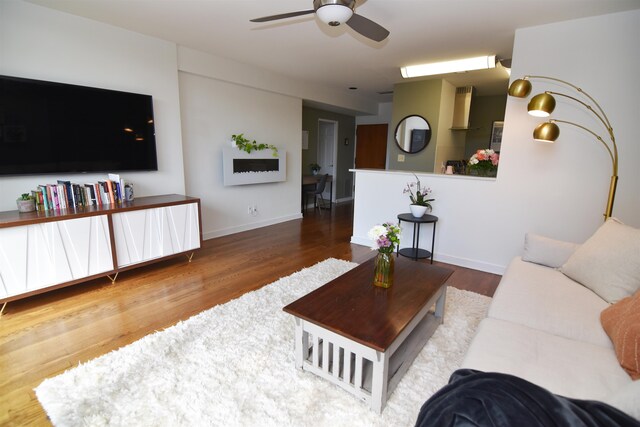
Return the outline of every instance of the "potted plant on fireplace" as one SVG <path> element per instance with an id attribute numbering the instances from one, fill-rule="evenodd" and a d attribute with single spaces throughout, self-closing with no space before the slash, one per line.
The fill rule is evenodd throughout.
<path id="1" fill-rule="evenodd" d="M 254 140 L 252 141 L 244 137 L 243 134 L 235 134 L 231 136 L 237 148 L 250 154 L 253 151 L 259 151 L 267 149 L 271 149 L 274 157 L 278 157 L 278 150 L 276 146 L 270 144 L 258 143 Z"/>
<path id="2" fill-rule="evenodd" d="M 27 193 L 23 193 L 16 201 L 19 212 L 30 212 L 35 211 L 35 198 L 31 194 Z"/>

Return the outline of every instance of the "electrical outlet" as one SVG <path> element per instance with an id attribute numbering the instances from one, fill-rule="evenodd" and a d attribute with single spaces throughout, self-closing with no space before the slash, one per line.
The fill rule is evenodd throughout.
<path id="1" fill-rule="evenodd" d="M 254 216 L 258 214 L 258 209 L 257 205 L 254 204 L 253 207 L 253 214 Z"/>
<path id="2" fill-rule="evenodd" d="M 253 215 L 253 208 L 252 206 L 248 206 L 248 214 Z"/>
<path id="3" fill-rule="evenodd" d="M 404 162 L 405 160 L 405 155 L 403 154 L 398 154 L 398 159 L 397 157 L 398 162 Z"/>

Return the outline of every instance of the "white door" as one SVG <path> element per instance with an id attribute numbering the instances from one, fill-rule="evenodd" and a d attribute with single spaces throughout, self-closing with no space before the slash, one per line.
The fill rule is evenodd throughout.
<path id="1" fill-rule="evenodd" d="M 333 183 L 328 184 L 322 197 L 329 200 L 330 194 L 330 188 L 329 186 L 336 182 L 336 175 L 334 166 L 336 161 L 336 149 L 338 130 L 338 122 L 319 119 L 318 142 L 318 163 L 321 168 L 319 173 L 332 175 Z M 335 203 L 335 190 L 331 196 L 331 201 Z"/>

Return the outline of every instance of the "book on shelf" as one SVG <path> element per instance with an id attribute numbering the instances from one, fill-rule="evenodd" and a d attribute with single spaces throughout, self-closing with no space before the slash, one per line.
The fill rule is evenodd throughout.
<path id="1" fill-rule="evenodd" d="M 70 207 L 75 205 L 75 201 L 74 196 L 72 190 L 72 185 L 70 181 L 58 180 L 57 179 L 57 183 L 63 187 L 64 199 L 64 203 L 65 207 Z M 60 189 L 59 192 L 60 194 Z"/>
<path id="2" fill-rule="evenodd" d="M 109 204 L 108 191 L 106 187 L 106 182 L 104 181 L 99 181 L 98 184 L 99 191 L 102 204 L 103 205 Z"/>
<path id="3" fill-rule="evenodd" d="M 124 187 L 125 189 L 124 179 L 121 178 L 119 174 L 114 174 L 110 173 L 109 175 L 108 173 L 108 179 L 112 181 L 115 185 L 115 195 L 117 199 L 121 202 L 125 201 L 125 192 Z"/>
<path id="4" fill-rule="evenodd" d="M 73 194 L 74 196 L 74 207 L 82 207 L 86 206 L 86 205 L 83 192 L 80 187 L 77 183 L 72 183 L 71 185 Z"/>
<path id="5" fill-rule="evenodd" d="M 118 204 L 125 201 L 124 181 L 118 174 L 108 174 L 108 179 L 98 181 L 91 183 L 79 184 L 66 180 L 56 180 L 56 183 L 42 184 L 38 185 L 31 193 L 36 201 L 36 209 L 40 211 L 67 209 L 75 209 L 95 206 L 98 207 Z"/>
<path id="6" fill-rule="evenodd" d="M 58 186 L 56 185 L 51 184 L 51 189 L 52 197 L 54 208 L 59 210 L 61 207 L 59 198 L 58 193 Z"/>
<path id="7" fill-rule="evenodd" d="M 86 200 L 89 202 L 85 205 L 87 206 L 96 206 L 97 204 L 94 187 L 93 184 L 87 183 L 84 184 L 84 188 L 86 195 Z"/>
<path id="8" fill-rule="evenodd" d="M 107 191 L 109 198 L 111 204 L 115 204 L 114 190 L 112 181 L 110 180 L 106 180 L 105 182 L 107 187 Z"/>
<path id="9" fill-rule="evenodd" d="M 49 210 L 49 203 L 47 194 L 46 185 L 38 185 L 38 193 L 40 193 L 42 199 L 44 210 Z"/>
<path id="10" fill-rule="evenodd" d="M 31 193 L 31 197 L 34 198 L 36 211 L 43 211 L 44 209 L 44 204 L 42 196 L 42 193 L 38 190 L 32 190 Z"/>

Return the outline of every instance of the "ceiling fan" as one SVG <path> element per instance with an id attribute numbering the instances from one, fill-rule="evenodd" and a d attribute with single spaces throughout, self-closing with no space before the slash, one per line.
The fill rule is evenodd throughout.
<path id="1" fill-rule="evenodd" d="M 338 26 L 345 23 L 351 28 L 363 36 L 375 41 L 379 42 L 383 40 L 389 35 L 389 31 L 378 24 L 362 16 L 355 13 L 356 0 L 313 0 L 313 9 L 293 12 L 251 19 L 250 22 L 265 22 L 293 17 L 315 13 L 318 18 L 325 23 L 331 26 Z"/>

